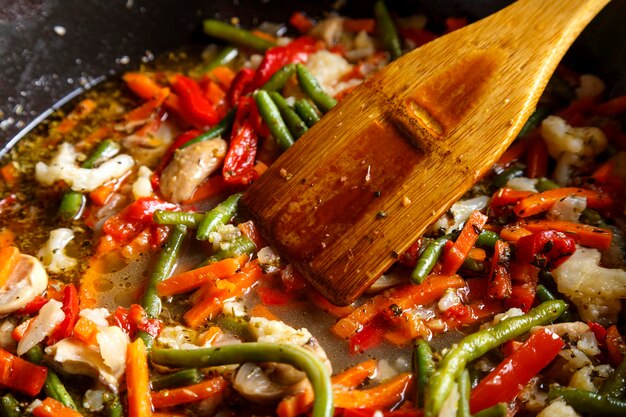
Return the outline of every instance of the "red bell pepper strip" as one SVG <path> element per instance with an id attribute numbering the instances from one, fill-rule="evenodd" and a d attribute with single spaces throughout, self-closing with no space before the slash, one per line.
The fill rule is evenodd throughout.
<path id="1" fill-rule="evenodd" d="M 595 336 L 599 346 L 602 347 L 606 345 L 606 343 L 607 331 L 605 327 L 598 323 L 590 321 L 586 321 L 590 329 L 594 334 L 594 336 Z"/>
<path id="2" fill-rule="evenodd" d="M 145 197 L 137 200 L 128 206 L 119 213 L 106 220 L 103 226 L 103 232 L 110 236 L 118 242 L 125 243 L 129 241 L 137 234 L 147 227 L 153 225 L 153 215 L 156 210 L 178 210 L 178 206 L 172 203 L 165 202 L 155 197 Z"/>
<path id="3" fill-rule="evenodd" d="M 547 173 L 549 160 L 547 146 L 542 137 L 537 137 L 530 142 L 526 159 L 527 164 L 526 173 L 528 178 L 538 178 L 545 177 Z"/>
<path id="4" fill-rule="evenodd" d="M 378 346 L 383 342 L 386 329 L 388 326 L 382 316 L 378 316 L 362 327 L 360 331 L 349 338 L 349 352 L 353 354 L 360 353 L 368 349 Z"/>
<path id="5" fill-rule="evenodd" d="M 491 266 L 491 272 L 489 278 L 489 283 L 487 293 L 490 298 L 501 300 L 510 297 L 512 290 L 512 283 L 509 268 L 511 257 L 511 253 L 509 244 L 501 240 L 498 240 L 495 245 Z"/>
<path id="6" fill-rule="evenodd" d="M 442 275 L 452 275 L 456 273 L 463 263 L 477 239 L 487 221 L 487 217 L 478 211 L 474 211 L 471 215 L 453 246 L 449 250 L 445 252 L 442 270 Z"/>
<path id="7" fill-rule="evenodd" d="M 17 314 L 32 315 L 36 314 L 49 300 L 48 298 L 43 296 L 39 295 L 30 302 L 27 305 L 16 311 Z"/>
<path id="8" fill-rule="evenodd" d="M 419 47 L 427 43 L 432 41 L 438 37 L 438 36 L 428 30 L 415 28 L 403 28 L 398 31 L 402 37 L 412 42 L 416 46 L 414 47 Z"/>
<path id="9" fill-rule="evenodd" d="M 253 84 L 253 89 L 261 88 L 272 76 L 277 71 L 284 66 L 291 63 L 302 63 L 307 61 L 309 55 L 317 50 L 316 42 L 314 38 L 305 36 L 296 39 L 284 46 L 279 46 L 268 49 L 262 61 L 257 70 Z"/>
<path id="10" fill-rule="evenodd" d="M 553 269 L 557 267 L 567 260 L 576 251 L 575 240 L 563 233 L 552 230 L 545 230 L 527 236 L 521 237 L 518 242 L 517 249 L 517 257 L 518 261 L 531 264 L 539 268 Z"/>
<path id="11" fill-rule="evenodd" d="M 63 320 L 55 329 L 48 339 L 48 344 L 52 345 L 62 339 L 71 336 L 78 317 L 79 311 L 80 310 L 78 296 L 76 288 L 72 283 L 64 287 L 63 294 L 63 303 L 62 310 L 65 314 L 65 318 Z"/>
<path id="12" fill-rule="evenodd" d="M 624 357 L 624 353 L 626 352 L 626 342 L 617 329 L 616 325 L 611 325 L 607 330 L 605 339 L 609 362 L 612 366 L 617 367 L 622 361 Z"/>
<path id="13" fill-rule="evenodd" d="M 611 229 L 605 229 L 579 223 L 555 220 L 538 220 L 525 223 L 524 228 L 532 232 L 538 232 L 546 230 L 555 230 L 563 233 L 574 239 L 574 241 L 584 246 L 596 248 L 602 250 L 610 248 L 613 235 Z"/>
<path id="14" fill-rule="evenodd" d="M 228 104 L 232 107 L 236 106 L 239 102 L 240 98 L 244 96 L 248 92 L 252 91 L 252 84 L 255 78 L 256 71 L 250 68 L 242 68 L 236 75 L 227 93 L 227 100 Z"/>
<path id="15" fill-rule="evenodd" d="M 300 11 L 295 11 L 289 19 L 289 23 L 301 33 L 303 34 L 307 33 L 312 29 L 315 24 L 313 20 Z"/>
<path id="16" fill-rule="evenodd" d="M 230 144 L 224 163 L 222 172 L 224 180 L 227 184 L 236 185 L 247 185 L 259 176 L 255 169 L 254 171 L 254 166 L 257 150 L 257 146 L 258 138 L 251 121 L 252 113 L 252 107 L 256 105 L 253 99 L 246 97 L 241 100 L 238 107 L 236 116 L 231 135 Z"/>
<path id="17" fill-rule="evenodd" d="M 162 157 L 158 165 L 155 169 L 151 177 L 151 181 L 152 187 L 156 190 L 158 190 L 160 185 L 160 177 L 163 171 L 171 161 L 174 155 L 175 151 L 188 142 L 201 134 L 199 130 L 195 129 L 191 129 L 179 135 L 172 143 L 168 148 Z"/>
<path id="18" fill-rule="evenodd" d="M 503 361 L 473 389 L 470 398 L 470 409 L 473 414 L 501 402 L 506 403 L 515 399 L 527 383 L 540 371 L 554 359 L 565 344 L 559 336 L 546 329 L 542 328 L 532 333 L 529 339 L 517 350 Z"/>
<path id="19" fill-rule="evenodd" d="M 146 312 L 140 305 L 132 304 L 130 308 L 118 307 L 111 320 L 113 325 L 115 325 L 119 327 L 132 338 L 135 336 L 138 331 L 143 331 L 156 338 L 160 333 L 163 327 L 163 323 L 159 320 L 155 318 L 148 318 Z"/>
<path id="20" fill-rule="evenodd" d="M 172 88 L 179 97 L 182 108 L 195 122 L 198 126 L 197 127 L 211 126 L 217 123 L 219 119 L 216 109 L 213 105 L 204 95 L 201 88 L 195 80 L 177 73 L 172 83 Z"/>
<path id="21" fill-rule="evenodd" d="M 41 390 L 47 377 L 47 368 L 33 364 L 0 348 L 0 387 L 7 388 L 31 396 L 36 396 Z"/>
<path id="22" fill-rule="evenodd" d="M 533 194 L 532 192 L 528 191 L 521 191 L 508 188 L 500 188 L 493 196 L 489 206 L 492 208 L 501 207 L 509 205 L 516 204 L 521 200 Z"/>
<path id="23" fill-rule="evenodd" d="M 526 263 L 518 261 L 511 263 L 510 270 L 511 277 L 513 284 L 511 296 L 504 301 L 507 308 L 517 307 L 521 309 L 525 312 L 529 311 L 533 304 L 537 288 L 539 269 L 530 263 Z"/>

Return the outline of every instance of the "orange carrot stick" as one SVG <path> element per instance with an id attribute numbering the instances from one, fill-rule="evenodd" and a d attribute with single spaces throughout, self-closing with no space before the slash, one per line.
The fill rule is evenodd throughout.
<path id="1" fill-rule="evenodd" d="M 171 277 L 157 284 L 157 291 L 160 296 L 169 296 L 190 291 L 199 287 L 208 282 L 216 279 L 225 278 L 234 274 L 240 269 L 248 256 L 241 256 L 236 258 L 229 258 L 203 267 L 185 272 Z"/>
<path id="2" fill-rule="evenodd" d="M 587 207 L 596 209 L 599 208 L 606 208 L 612 205 L 612 200 L 608 195 L 595 191 L 571 187 L 565 187 L 546 191 L 541 193 L 531 195 L 519 201 L 514 208 L 516 215 L 520 217 L 527 217 L 547 211 L 558 201 L 570 196 L 586 197 L 587 201 Z"/>
<path id="3" fill-rule="evenodd" d="M 18 248 L 14 246 L 9 246 L 0 248 L 0 287 L 4 286 L 13 271 L 17 265 L 20 259 L 20 252 Z"/>
<path id="4" fill-rule="evenodd" d="M 409 373 L 403 373 L 393 378 L 388 381 L 368 390 L 334 390 L 334 399 L 335 407 L 340 408 L 350 408 L 348 409 L 360 408 L 381 409 L 390 407 L 398 403 L 404 399 L 406 394 L 410 391 L 413 379 L 413 375 Z"/>
<path id="5" fill-rule="evenodd" d="M 214 197 L 218 196 L 225 193 L 233 187 L 226 183 L 221 175 L 217 176 L 211 177 L 206 180 L 195 189 L 191 197 L 183 202 L 183 204 L 190 204 L 205 200 Z"/>
<path id="6" fill-rule="evenodd" d="M 609 229 L 604 229 L 588 225 L 565 221 L 549 220 L 540 220 L 529 222 L 524 227 L 531 232 L 536 232 L 550 229 L 562 232 L 572 237 L 578 243 L 582 245 L 599 249 L 605 249 L 609 248 L 612 240 L 612 231 Z"/>
<path id="7" fill-rule="evenodd" d="M 537 137 L 532 140 L 529 146 L 526 160 L 527 164 L 526 173 L 527 177 L 532 178 L 538 178 L 545 177 L 547 173 L 549 157 L 548 156 L 547 146 L 542 137 Z"/>
<path id="8" fill-rule="evenodd" d="M 595 113 L 611 116 L 615 116 L 621 113 L 626 112 L 626 95 L 617 97 L 599 105 L 595 109 Z"/>
<path id="9" fill-rule="evenodd" d="M 16 166 L 14 162 L 10 162 L 1 168 L 0 169 L 0 173 L 6 184 L 10 187 L 16 185 L 19 179 L 19 171 Z"/>
<path id="10" fill-rule="evenodd" d="M 372 377 L 376 371 L 377 365 L 377 360 L 371 359 L 353 366 L 338 374 L 332 377 L 331 381 L 333 385 L 339 385 L 348 388 L 354 388 L 363 383 L 368 378 Z"/>
<path id="11" fill-rule="evenodd" d="M 48 397 L 42 401 L 42 404 L 37 407 L 32 411 L 32 415 L 36 417 L 82 417 L 82 414 L 66 406 L 60 402 L 52 398 Z"/>
<path id="12" fill-rule="evenodd" d="M 154 97 L 140 106 L 134 109 L 129 112 L 124 116 L 127 121 L 143 121 L 149 118 L 158 107 L 162 105 L 165 99 L 166 99 L 170 92 L 169 88 L 163 88 L 158 91 Z"/>
<path id="13" fill-rule="evenodd" d="M 443 260 L 442 273 L 446 275 L 451 275 L 456 273 L 467 257 L 487 221 L 487 217 L 478 211 L 474 211 L 468 219 L 459 236 L 452 247 L 444 253 Z"/>
<path id="14" fill-rule="evenodd" d="M 144 100 L 150 100 L 157 96 L 164 87 L 157 84 L 155 80 L 143 73 L 133 72 L 127 72 L 122 77 L 131 91 Z"/>
<path id="15" fill-rule="evenodd" d="M 195 402 L 208 398 L 214 397 L 222 393 L 228 385 L 226 380 L 220 376 L 193 385 L 172 389 L 167 389 L 152 393 L 151 398 L 153 406 L 157 409 L 161 408 L 172 407 L 177 405 Z"/>
<path id="16" fill-rule="evenodd" d="M 348 18 L 343 20 L 343 26 L 342 24 L 344 30 L 350 32 L 359 32 L 364 31 L 371 34 L 375 32 L 376 26 L 376 20 L 367 18 L 357 19 L 350 19 Z"/>
<path id="17" fill-rule="evenodd" d="M 152 408 L 149 383 L 149 373 L 146 347 L 142 339 L 139 338 L 128 345 L 127 351 L 126 368 L 126 376 L 128 407 L 128 417 L 148 417 L 152 416 Z"/>
<path id="18" fill-rule="evenodd" d="M 97 103 L 90 99 L 85 99 L 78 103 L 78 105 L 56 126 L 55 130 L 57 133 L 66 134 L 73 130 L 79 122 L 92 112 L 97 108 Z"/>
<path id="19" fill-rule="evenodd" d="M 276 414 L 280 417 L 296 417 L 305 414 L 310 409 L 314 399 L 314 395 L 312 390 L 305 390 L 294 395 L 287 397 L 280 401 L 277 407 Z"/>
<path id="20" fill-rule="evenodd" d="M 521 237 L 526 236 L 533 233 L 521 226 L 517 225 L 508 225 L 503 227 L 500 233 L 500 237 L 509 243 L 513 242 L 514 243 L 518 241 Z"/>
<path id="21" fill-rule="evenodd" d="M 73 336 L 78 339 L 91 346 L 97 346 L 97 335 L 99 330 L 97 325 L 92 321 L 84 317 L 80 317 L 77 321 L 73 330 Z"/>

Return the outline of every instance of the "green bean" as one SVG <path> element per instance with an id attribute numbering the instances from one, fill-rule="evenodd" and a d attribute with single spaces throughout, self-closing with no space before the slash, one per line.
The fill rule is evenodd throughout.
<path id="1" fill-rule="evenodd" d="M 105 161 L 113 157 L 119 153 L 121 146 L 116 142 L 112 140 L 108 139 L 99 143 L 89 156 L 89 157 L 82 162 L 81 167 L 89 169 L 93 168 Z"/>
<path id="2" fill-rule="evenodd" d="M 612 397 L 619 398 L 623 397 L 626 393 L 626 355 L 619 365 L 615 370 L 605 382 L 599 391 L 600 394 L 607 395 Z"/>
<path id="3" fill-rule="evenodd" d="M 485 266 L 483 262 L 479 261 L 476 260 L 470 257 L 467 257 L 463 262 L 461 268 L 467 271 L 474 273 L 481 273 L 485 271 Z"/>
<path id="4" fill-rule="evenodd" d="M 234 26 L 228 23 L 212 19 L 207 19 L 203 21 L 203 30 L 206 35 L 227 41 L 227 42 L 254 49 L 258 51 L 263 52 L 270 48 L 275 46 L 275 43 L 255 35 L 248 31 Z"/>
<path id="5" fill-rule="evenodd" d="M 446 242 L 450 239 L 448 235 L 446 235 L 431 242 L 426 248 L 418 260 L 416 265 L 410 276 L 411 280 L 414 284 L 421 284 L 432 270 L 443 251 Z"/>
<path id="6" fill-rule="evenodd" d="M 229 258 L 236 257 L 240 255 L 247 254 L 252 254 L 256 249 L 255 243 L 246 236 L 243 235 L 230 242 L 230 243 L 226 249 L 222 249 L 217 252 L 203 262 L 200 266 L 203 266 Z"/>
<path id="7" fill-rule="evenodd" d="M 288 80 L 294 75 L 296 68 L 295 64 L 289 64 L 284 66 L 277 71 L 272 76 L 260 89 L 270 92 L 275 92 L 283 89 Z"/>
<path id="8" fill-rule="evenodd" d="M 161 300 L 156 289 L 157 284 L 170 276 L 173 270 L 177 260 L 185 237 L 187 233 L 187 227 L 184 225 L 177 225 L 172 228 L 169 236 L 160 253 L 157 259 L 141 301 L 141 305 L 149 317 L 157 318 L 161 313 L 162 305 Z M 139 331 L 138 335 L 150 349 L 154 338 L 148 333 L 144 331 Z"/>
<path id="9" fill-rule="evenodd" d="M 208 73 L 217 67 L 226 65 L 231 62 L 237 57 L 239 53 L 238 49 L 232 46 L 226 46 L 209 62 L 205 65 L 199 67 L 196 72 L 203 74 Z"/>
<path id="10" fill-rule="evenodd" d="M 44 391 L 48 397 L 50 397 L 75 410 L 78 410 L 75 403 L 56 373 L 52 369 L 48 369 L 46 379 L 44 385 Z M 29 361 L 36 364 L 42 364 L 44 355 L 40 346 L 36 345 L 24 354 L 25 358 Z"/>
<path id="11" fill-rule="evenodd" d="M 331 417 L 333 413 L 333 396 L 330 376 L 326 367 L 318 358 L 308 351 L 296 346 L 272 343 L 259 343 L 255 342 L 226 345 L 220 347 L 188 350 L 154 349 L 151 354 L 151 359 L 156 364 L 175 367 L 206 367 L 237 364 L 248 362 L 273 362 L 288 363 L 305 372 L 314 389 L 313 417 Z"/>
<path id="12" fill-rule="evenodd" d="M 2 417 L 20 417 L 22 414 L 20 408 L 19 403 L 11 393 L 6 393 L 0 400 L 0 408 Z"/>
<path id="13" fill-rule="evenodd" d="M 536 189 L 540 192 L 542 192 L 554 189 L 560 188 L 560 185 L 549 179 L 545 178 L 539 178 L 536 184 Z"/>
<path id="14" fill-rule="evenodd" d="M 258 107 L 259 113 L 268 126 L 274 138 L 280 147 L 284 150 L 290 147 L 295 142 L 290 132 L 281 116 L 278 108 L 271 98 L 268 92 L 259 89 L 254 95 L 255 100 Z"/>
<path id="15" fill-rule="evenodd" d="M 79 218 L 82 214 L 86 204 L 86 198 L 82 193 L 70 190 L 63 195 L 59 208 L 59 213 L 60 217 L 64 220 L 75 220 Z"/>
<path id="16" fill-rule="evenodd" d="M 297 64 L 296 67 L 297 76 L 299 84 L 304 93 L 310 98 L 323 113 L 330 111 L 337 103 L 336 100 L 325 93 L 315 78 L 305 66 L 301 64 Z"/>
<path id="17" fill-rule="evenodd" d="M 281 115 L 293 137 L 296 139 L 300 138 L 308 129 L 307 125 L 300 117 L 293 108 L 291 108 L 284 98 L 278 92 L 269 92 L 270 96 L 272 100 L 278 108 Z"/>
<path id="18" fill-rule="evenodd" d="M 602 217 L 595 209 L 586 208 L 582 211 L 580 221 L 583 223 L 597 227 L 604 228 L 608 228 L 608 225 Z"/>
<path id="19" fill-rule="evenodd" d="M 245 342 L 250 342 L 256 340 L 255 336 L 250 327 L 249 323 L 242 318 L 239 318 L 230 316 L 222 315 L 218 320 L 218 324 L 221 329 L 226 330 L 230 334 L 234 334 L 236 337 Z"/>
<path id="20" fill-rule="evenodd" d="M 124 417 L 124 411 L 123 406 L 119 398 L 119 396 L 113 393 L 105 393 L 105 417 Z"/>
<path id="21" fill-rule="evenodd" d="M 507 416 L 508 412 L 508 406 L 504 403 L 498 403 L 498 404 L 483 410 L 473 415 L 473 417 L 503 417 Z"/>
<path id="22" fill-rule="evenodd" d="M 538 284 L 536 291 L 536 295 L 539 301 L 542 302 L 555 300 L 559 300 L 544 284 Z M 578 318 L 572 313 L 570 304 L 566 302 L 566 309 L 556 321 L 561 322 L 569 322 L 574 321 Z"/>
<path id="23" fill-rule="evenodd" d="M 524 173 L 524 168 L 518 166 L 514 166 L 507 169 L 495 177 L 492 182 L 494 186 L 499 188 L 505 186 L 510 179 L 522 176 Z"/>
<path id="24" fill-rule="evenodd" d="M 471 389 L 471 383 L 469 373 L 467 369 L 464 369 L 459 378 L 457 382 L 458 386 L 459 399 L 458 403 L 457 412 L 457 417 L 471 417 L 470 410 L 470 406 L 469 402 Z"/>
<path id="25" fill-rule="evenodd" d="M 545 118 L 550 114 L 550 110 L 545 107 L 537 107 L 528 119 L 518 134 L 518 137 L 523 137 L 527 135 L 532 131 L 537 128 L 541 121 Z"/>
<path id="26" fill-rule="evenodd" d="M 224 117 L 219 123 L 212 128 L 187 142 L 179 147 L 182 149 L 189 146 L 199 142 L 206 141 L 217 137 L 224 136 L 231 127 L 234 121 L 236 113 L 236 107 L 229 112 Z"/>
<path id="27" fill-rule="evenodd" d="M 423 339 L 419 339 L 415 342 L 415 346 L 413 352 L 413 369 L 416 376 L 416 394 L 415 403 L 417 407 L 421 408 L 424 404 L 425 389 L 430 378 L 436 367 L 431 348 L 427 341 Z"/>
<path id="28" fill-rule="evenodd" d="M 178 388 L 176 387 L 186 386 L 198 383 L 203 379 L 203 375 L 198 368 L 189 368 L 191 369 L 186 369 L 166 375 L 162 376 L 151 381 L 150 385 L 153 391 L 159 391 L 163 389 Z"/>
<path id="29" fill-rule="evenodd" d="M 198 226 L 196 236 L 197 240 L 208 240 L 210 234 L 216 230 L 218 226 L 226 224 L 229 221 L 236 215 L 238 203 L 242 195 L 241 192 L 230 196 L 224 201 L 216 206 L 206 214 Z"/>
<path id="30" fill-rule="evenodd" d="M 320 120 L 320 116 L 318 113 L 318 111 L 311 102 L 306 99 L 298 99 L 295 104 L 295 109 L 299 116 L 302 118 L 309 128 L 316 124 Z"/>
<path id="31" fill-rule="evenodd" d="M 153 219 L 156 224 L 165 225 L 175 225 L 182 224 L 192 229 L 196 229 L 200 223 L 205 217 L 205 213 L 183 212 L 176 212 L 164 210 L 158 210 L 154 212 Z"/>
<path id="32" fill-rule="evenodd" d="M 476 246 L 483 247 L 493 248 L 498 240 L 501 240 L 500 236 L 496 233 L 492 231 L 488 230 L 483 230 L 479 235 L 476 242 Z"/>
<path id="33" fill-rule="evenodd" d="M 426 394 L 425 409 L 425 417 L 432 417 L 437 416 L 443 403 L 450 393 L 456 380 L 465 367 L 467 363 L 482 356 L 487 352 L 512 339 L 526 333 L 534 326 L 547 324 L 559 317 L 566 307 L 565 303 L 559 300 L 545 302 L 521 316 L 509 318 L 489 328 L 475 332 L 465 337 L 444 355 L 439 367 L 433 374 L 429 381 Z"/>
<path id="34" fill-rule="evenodd" d="M 374 12 L 379 32 L 386 50 L 390 53 L 391 60 L 395 60 L 402 55 L 402 51 L 401 42 L 394 23 L 383 0 L 378 0 L 374 6 Z"/>
<path id="35" fill-rule="evenodd" d="M 587 413 L 590 415 L 622 417 L 626 415 L 626 401 L 579 389 L 550 387 L 548 396 L 549 400 L 554 400 L 561 397 L 565 402 L 577 411 L 583 413 Z"/>

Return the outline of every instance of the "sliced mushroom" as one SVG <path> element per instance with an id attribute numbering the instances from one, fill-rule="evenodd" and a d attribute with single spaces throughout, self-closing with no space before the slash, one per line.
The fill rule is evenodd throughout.
<path id="1" fill-rule="evenodd" d="M 232 380 L 234 389 L 238 391 L 240 395 L 252 402 L 263 405 L 269 405 L 278 401 L 287 396 L 310 388 L 310 384 L 306 378 L 305 374 L 288 365 L 271 363 L 262 366 L 252 363 L 243 363 L 236 371 Z M 282 371 L 287 369 L 282 367 L 288 367 L 300 374 L 300 378 L 295 382 L 285 385 L 273 379 L 277 377 L 285 378 L 286 375 L 278 376 Z M 279 367 L 276 365 L 280 365 L 281 370 L 278 371 Z M 297 376 L 292 374 L 291 377 Z"/>
<path id="2" fill-rule="evenodd" d="M 227 144 L 222 138 L 216 138 L 208 141 L 200 142 L 176 151 L 174 157 L 161 175 L 161 191 L 171 202 L 181 202 L 191 197 L 195 189 L 199 185 L 211 174 L 218 169 L 223 161 L 227 151 Z"/>
<path id="3" fill-rule="evenodd" d="M 43 266 L 39 260 L 30 255 L 20 254 L 20 258 L 17 265 L 11 273 L 5 284 L 0 290 L 0 315 L 8 314 L 25 306 L 33 300 L 37 296 L 41 294 L 46 290 L 48 283 L 48 276 Z"/>

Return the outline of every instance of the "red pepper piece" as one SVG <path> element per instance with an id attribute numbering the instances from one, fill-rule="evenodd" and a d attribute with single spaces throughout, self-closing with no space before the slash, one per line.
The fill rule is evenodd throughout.
<path id="1" fill-rule="evenodd" d="M 165 202 L 155 197 L 145 197 L 137 200 L 128 206 L 119 213 L 106 220 L 103 226 L 103 232 L 110 236 L 118 242 L 127 243 L 137 234 L 147 227 L 153 224 L 153 215 L 156 210 L 178 210 L 178 206 L 172 203 Z"/>
<path id="2" fill-rule="evenodd" d="M 487 217 L 478 211 L 474 211 L 470 216 L 454 244 L 450 249 L 445 251 L 444 256 L 442 270 L 442 274 L 447 275 L 452 275 L 456 273 L 467 257 L 487 221 Z"/>
<path id="3" fill-rule="evenodd" d="M 160 160 L 159 165 L 155 169 L 151 177 L 151 183 L 154 189 L 157 190 L 159 189 L 160 181 L 160 177 L 163 171 L 171 161 L 174 155 L 175 151 L 185 144 L 201 134 L 199 130 L 195 129 L 191 129 L 179 135 L 168 148 Z"/>
<path id="4" fill-rule="evenodd" d="M 64 338 L 71 336 L 78 317 L 79 311 L 80 310 L 78 296 L 76 288 L 73 284 L 65 285 L 63 292 L 63 303 L 62 310 L 65 314 L 65 318 L 55 329 L 48 339 L 48 344 L 53 344 Z"/>
<path id="5" fill-rule="evenodd" d="M 400 34 L 403 38 L 408 40 L 415 44 L 415 48 L 421 46 L 439 37 L 433 33 L 429 31 L 424 29 L 410 28 L 399 29 Z"/>
<path id="6" fill-rule="evenodd" d="M 268 49 L 261 63 L 258 68 L 253 84 L 254 89 L 260 88 L 271 78 L 274 73 L 284 66 L 291 63 L 302 63 L 307 61 L 309 55 L 317 50 L 316 42 L 314 38 L 305 36 L 296 39 L 284 46 L 279 46 Z"/>
<path id="7" fill-rule="evenodd" d="M 533 194 L 532 192 L 528 191 L 521 191 L 515 190 L 508 188 L 500 188 L 493 196 L 489 206 L 492 208 L 501 207 L 509 205 L 516 204 L 521 200 Z"/>
<path id="8" fill-rule="evenodd" d="M 360 353 L 366 350 L 380 345 L 384 339 L 385 330 L 387 326 L 382 316 L 378 316 L 363 327 L 359 332 L 350 337 L 349 342 L 349 352 L 353 354 Z"/>
<path id="9" fill-rule="evenodd" d="M 619 364 L 623 361 L 624 355 L 626 352 L 626 342 L 622 336 L 617 329 L 617 328 L 614 324 L 607 329 L 606 336 L 605 340 L 610 364 L 615 367 L 619 366 Z"/>
<path id="10" fill-rule="evenodd" d="M 47 297 L 41 296 L 37 296 L 30 303 L 15 312 L 18 314 L 31 315 L 38 313 L 39 311 L 49 300 Z"/>
<path id="11" fill-rule="evenodd" d="M 489 279 L 489 284 L 487 292 L 490 298 L 502 300 L 511 296 L 512 290 L 512 283 L 509 268 L 511 257 L 510 245 L 504 241 L 498 240 L 495 246 L 491 266 L 491 273 Z"/>
<path id="12" fill-rule="evenodd" d="M 146 312 L 140 305 L 132 304 L 130 308 L 118 307 L 112 319 L 112 324 L 119 327 L 132 338 L 135 336 L 138 331 L 145 331 L 155 338 L 159 335 L 163 327 L 163 325 L 161 321 L 155 318 L 148 318 Z"/>
<path id="13" fill-rule="evenodd" d="M 258 138 L 250 120 L 251 114 L 251 109 L 254 104 L 250 99 L 242 100 L 238 108 L 231 135 L 230 144 L 224 163 L 222 173 L 225 182 L 233 185 L 247 185 L 257 178 L 258 174 L 254 167 L 257 149 Z"/>
<path id="14" fill-rule="evenodd" d="M 0 387 L 7 388 L 32 397 L 38 394 L 41 390 L 45 382 L 47 374 L 47 368 L 43 366 L 39 366 L 31 363 L 0 348 Z"/>
<path id="15" fill-rule="evenodd" d="M 187 113 L 195 123 L 196 127 L 202 127 L 211 126 L 217 123 L 219 119 L 216 109 L 213 105 L 203 94 L 202 90 L 196 81 L 188 77 L 179 74 L 175 76 L 172 85 L 172 89 L 177 93 L 183 111 Z"/>
<path id="16" fill-rule="evenodd" d="M 593 332 L 596 339 L 598 343 L 598 345 L 602 347 L 606 345 L 607 330 L 603 326 L 598 323 L 590 321 L 587 322 L 587 323 L 591 331 Z"/>
<path id="17" fill-rule="evenodd" d="M 312 29 L 315 24 L 313 20 L 300 11 L 295 11 L 289 19 L 289 23 L 294 27 L 301 33 L 308 33 Z"/>
<path id="18" fill-rule="evenodd" d="M 423 239 L 421 238 L 416 241 L 403 253 L 399 257 L 398 261 L 401 265 L 413 268 L 416 266 L 417 261 L 419 257 L 418 255 L 422 244 Z"/>
<path id="19" fill-rule="evenodd" d="M 517 249 L 517 258 L 520 262 L 529 263 L 539 268 L 543 268 L 552 269 L 557 267 L 567 260 L 576 251 L 575 240 L 563 233 L 552 230 L 545 230 L 527 236 L 521 237 L 518 242 Z"/>
<path id="20" fill-rule="evenodd" d="M 240 98 L 252 90 L 252 84 L 256 73 L 254 69 L 248 68 L 243 68 L 238 72 L 233 81 L 227 93 L 226 99 L 230 106 L 232 107 L 236 106 L 239 102 Z"/>
<path id="21" fill-rule="evenodd" d="M 257 292 L 261 299 L 262 305 L 274 305 L 278 306 L 287 305 L 291 301 L 292 297 L 281 291 L 275 288 L 263 286 L 257 288 Z"/>
<path id="22" fill-rule="evenodd" d="M 529 311 L 533 304 L 536 293 L 539 269 L 530 263 L 514 262 L 511 265 L 510 270 L 511 278 L 513 282 L 511 296 L 505 300 L 505 305 L 509 308 L 516 307 L 521 309 L 525 312 Z"/>
<path id="23" fill-rule="evenodd" d="M 474 413 L 495 405 L 500 402 L 508 403 L 517 397 L 526 384 L 540 371 L 554 359 L 565 344 L 559 336 L 546 329 L 541 329 L 532 333 L 529 339 L 517 350 L 503 361 L 473 389 L 470 398 L 470 411 Z"/>

